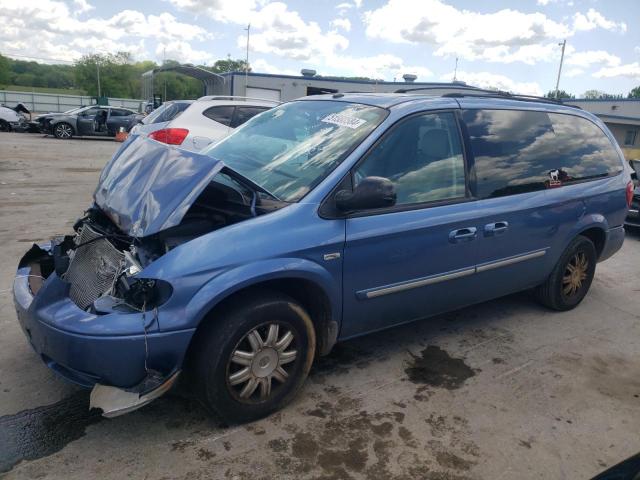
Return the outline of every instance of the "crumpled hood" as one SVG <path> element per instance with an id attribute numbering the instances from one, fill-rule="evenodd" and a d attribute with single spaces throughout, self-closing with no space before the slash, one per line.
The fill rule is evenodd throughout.
<path id="1" fill-rule="evenodd" d="M 189 208 L 212 179 L 224 166 L 223 162 L 201 154 L 166 145 L 146 137 L 133 135 L 123 144 L 103 170 L 94 196 L 95 202 L 123 232 L 135 237 L 144 237 L 179 224 Z"/>

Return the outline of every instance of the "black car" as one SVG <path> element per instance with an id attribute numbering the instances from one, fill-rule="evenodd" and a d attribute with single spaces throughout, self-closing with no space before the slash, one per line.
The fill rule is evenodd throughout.
<path id="1" fill-rule="evenodd" d="M 57 138 L 68 139 L 74 136 L 91 136 L 114 137 L 122 126 L 127 131 L 135 120 L 138 112 L 122 107 L 93 105 L 76 108 L 62 113 L 52 113 L 41 115 L 35 118 L 40 132 L 53 135 Z"/>

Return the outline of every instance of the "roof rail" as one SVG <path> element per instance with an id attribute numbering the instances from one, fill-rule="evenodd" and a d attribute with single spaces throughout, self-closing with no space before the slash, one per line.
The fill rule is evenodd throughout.
<path id="1" fill-rule="evenodd" d="M 254 97 L 237 96 L 229 95 L 231 96 L 213 95 L 207 95 L 196 99 L 205 101 L 204 100 L 208 101 L 213 100 L 249 100 L 269 102 L 276 104 L 284 103 L 279 101 Z"/>
<path id="2" fill-rule="evenodd" d="M 484 91 L 477 87 L 470 86 L 466 85 L 453 85 L 446 85 L 432 86 L 422 87 L 402 88 L 394 91 L 393 93 L 410 93 L 415 91 L 436 90 L 441 90 L 446 89 L 468 91 Z"/>
<path id="3" fill-rule="evenodd" d="M 565 105 L 574 108 L 581 109 L 577 105 L 566 105 L 561 99 L 556 99 L 529 95 L 513 94 L 509 92 L 501 90 L 491 90 L 468 86 L 453 86 L 448 88 L 454 91 L 440 95 L 443 97 L 451 98 L 474 97 L 478 97 L 501 98 L 522 101 L 531 101 L 550 104 L 561 105 Z M 424 88 L 401 89 L 394 93 L 410 93 L 415 91 L 430 90 L 436 89 L 440 90 L 448 87 L 422 87 Z"/>
<path id="4" fill-rule="evenodd" d="M 487 98 L 497 98 L 514 100 L 519 101 L 525 101 L 567 106 L 572 108 L 581 109 L 580 107 L 563 103 L 561 99 L 557 99 L 528 95 L 513 94 L 504 91 L 482 90 L 483 93 L 471 94 L 454 92 L 443 94 L 442 97 L 453 98 L 474 97 Z"/>

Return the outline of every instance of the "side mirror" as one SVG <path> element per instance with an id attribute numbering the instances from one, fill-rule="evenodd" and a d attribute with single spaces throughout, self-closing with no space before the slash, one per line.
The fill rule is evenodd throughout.
<path id="1" fill-rule="evenodd" d="M 357 186 L 353 191 L 343 190 L 338 191 L 335 196 L 335 203 L 337 208 L 342 212 L 372 209 L 388 207 L 395 205 L 396 201 L 396 195 L 394 185 L 389 179 L 382 177 L 365 177 Z"/>

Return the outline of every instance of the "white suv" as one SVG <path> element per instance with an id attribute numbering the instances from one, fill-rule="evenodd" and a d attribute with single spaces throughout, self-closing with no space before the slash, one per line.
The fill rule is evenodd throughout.
<path id="1" fill-rule="evenodd" d="M 259 113 L 277 106 L 280 102 L 244 97 L 204 96 L 195 101 L 178 116 L 169 122 L 161 129 L 148 133 L 149 138 L 165 143 L 175 145 L 187 150 L 198 151 L 230 134 L 234 129 Z"/>

